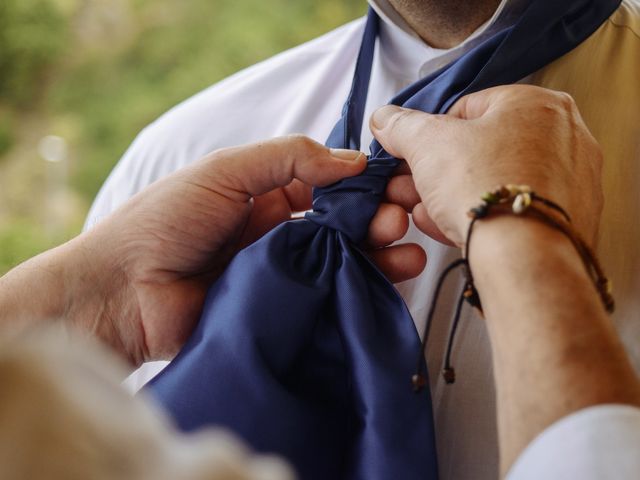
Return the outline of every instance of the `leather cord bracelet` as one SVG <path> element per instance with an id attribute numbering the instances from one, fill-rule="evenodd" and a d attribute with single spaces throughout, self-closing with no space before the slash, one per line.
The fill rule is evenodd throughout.
<path id="1" fill-rule="evenodd" d="M 427 381 L 423 372 L 424 353 L 437 303 L 444 281 L 453 270 L 462 267 L 465 278 L 465 282 L 457 303 L 453 320 L 450 329 L 442 374 L 447 384 L 455 383 L 455 370 L 451 364 L 451 357 L 455 334 L 458 327 L 463 305 L 465 301 L 482 313 L 482 307 L 479 295 L 475 287 L 469 261 L 471 239 L 476 222 L 494 213 L 524 215 L 542 222 L 563 233 L 575 247 L 608 313 L 613 313 L 615 305 L 611 292 L 611 283 L 606 277 L 598 260 L 592 250 L 572 227 L 569 215 L 557 204 L 538 195 L 525 185 L 505 185 L 483 195 L 481 204 L 471 209 L 468 214 L 471 219 L 467 232 L 463 258 L 455 260 L 441 273 L 436 286 L 425 325 L 422 346 L 417 363 L 416 372 L 412 377 L 413 390 L 418 392 L 425 386 Z M 547 209 L 557 213 L 561 218 L 548 212 Z"/>

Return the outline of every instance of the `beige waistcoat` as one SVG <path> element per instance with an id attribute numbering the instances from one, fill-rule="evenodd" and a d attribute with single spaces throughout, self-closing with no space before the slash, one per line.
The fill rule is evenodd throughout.
<path id="1" fill-rule="evenodd" d="M 602 147 L 604 153 L 603 186 L 605 201 L 601 222 L 598 253 L 608 275 L 612 279 L 617 306 L 614 319 L 638 371 L 640 371 L 640 0 L 626 0 L 614 14 L 587 40 L 571 52 L 535 74 L 531 83 L 552 89 L 566 92 L 573 96 L 587 125 Z"/>

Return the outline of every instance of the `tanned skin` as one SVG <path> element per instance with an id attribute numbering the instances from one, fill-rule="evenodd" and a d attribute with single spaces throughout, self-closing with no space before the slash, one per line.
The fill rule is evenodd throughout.
<path id="1" fill-rule="evenodd" d="M 499 0 L 389 0 L 390 4 L 403 18 L 407 23 L 426 43 L 435 48 L 446 49 L 454 47 L 462 42 L 493 15 L 499 4 Z"/>

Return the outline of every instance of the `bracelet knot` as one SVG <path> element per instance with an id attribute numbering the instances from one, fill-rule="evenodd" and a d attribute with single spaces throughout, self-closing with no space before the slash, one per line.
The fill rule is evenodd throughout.
<path id="1" fill-rule="evenodd" d="M 421 350 L 416 372 L 411 379 L 415 391 L 420 391 L 426 385 L 426 379 L 421 370 L 423 357 L 436 304 L 444 281 L 450 272 L 460 266 L 464 266 L 466 281 L 459 297 L 455 314 L 451 326 L 442 374 L 447 384 L 455 383 L 455 370 L 451 364 L 452 348 L 461 313 L 462 305 L 465 301 L 482 312 L 481 299 L 475 286 L 469 263 L 469 248 L 471 237 L 476 221 L 488 217 L 495 207 L 506 206 L 511 208 L 502 209 L 502 213 L 511 213 L 517 215 L 525 214 L 558 230 L 568 237 L 578 252 L 587 271 L 598 292 L 607 312 L 612 313 L 615 307 L 610 280 L 605 276 L 596 256 L 576 231 L 571 227 L 571 219 L 564 209 L 552 201 L 538 195 L 527 185 L 508 184 L 484 193 L 481 197 L 482 203 L 470 209 L 466 214 L 472 219 L 468 227 L 463 257 L 455 261 L 446 268 L 439 277 L 426 321 Z M 564 221 L 546 211 L 537 207 L 536 202 L 560 214 Z"/>

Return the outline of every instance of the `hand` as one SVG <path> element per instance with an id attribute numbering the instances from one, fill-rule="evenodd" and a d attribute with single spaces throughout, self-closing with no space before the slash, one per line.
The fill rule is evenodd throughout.
<path id="1" fill-rule="evenodd" d="M 372 115 L 371 129 L 377 139 L 389 153 L 406 160 L 413 175 L 414 188 L 406 175 L 400 175 L 390 182 L 387 192 L 389 199 L 412 209 L 416 226 L 435 238 L 462 246 L 469 220 L 465 212 L 480 203 L 481 194 L 503 184 L 527 184 L 536 192 L 562 206 L 572 218 L 574 226 L 588 242 L 595 243 L 603 199 L 600 179 L 602 156 L 598 145 L 588 131 L 573 101 L 568 95 L 531 86 L 519 85 L 493 88 L 464 97 L 453 106 L 447 115 L 433 115 L 392 106 L 383 107 Z"/>
<path id="2" fill-rule="evenodd" d="M 135 365 L 147 360 L 172 358 L 184 343 L 199 318 L 207 290 L 237 252 L 280 223 L 291 218 L 292 212 L 311 208 L 311 185 L 326 185 L 361 172 L 367 163 L 362 153 L 345 150 L 331 150 L 305 137 L 293 136 L 250 145 L 216 151 L 198 162 L 159 181 L 132 198 L 109 217 L 72 243 L 72 256 L 81 250 L 93 271 L 88 277 L 95 293 L 71 308 L 74 319 L 92 318 L 94 323 L 83 328 L 92 330 L 126 356 Z M 403 236 L 408 226 L 407 214 L 400 207 L 383 204 L 372 222 L 367 243 L 374 261 L 391 279 L 404 280 L 418 274 L 424 267 L 425 255 L 417 245 L 381 248 Z"/>
<path id="3" fill-rule="evenodd" d="M 576 248 L 564 234 L 542 222 L 510 215 L 479 222 L 474 234 L 469 266 L 483 307 L 484 319 L 491 343 L 496 394 L 499 442 L 502 477 L 529 443 L 557 420 L 588 407 L 605 404 L 640 405 L 640 384 Z M 600 149 L 587 130 L 569 96 L 535 87 L 513 86 L 491 89 L 465 97 L 455 104 L 448 115 L 430 115 L 389 106 L 376 112 L 371 123 L 374 135 L 389 152 L 408 161 L 416 188 L 411 191 L 409 175 L 400 175 L 390 182 L 387 195 L 405 206 L 414 206 L 414 223 L 431 236 L 444 235 L 458 246 L 463 246 L 469 221 L 464 212 L 479 203 L 480 194 L 504 183 L 527 184 L 543 196 L 564 207 L 573 219 L 574 228 L 588 241 L 594 244 L 603 200 L 600 179 L 602 160 Z"/>

